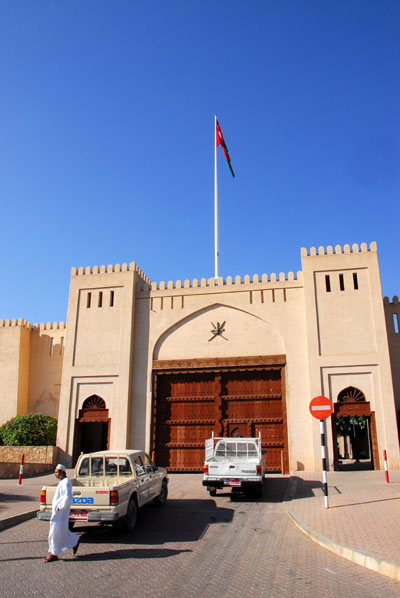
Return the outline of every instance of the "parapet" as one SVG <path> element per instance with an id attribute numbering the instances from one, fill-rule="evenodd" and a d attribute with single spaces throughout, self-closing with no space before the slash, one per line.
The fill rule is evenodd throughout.
<path id="1" fill-rule="evenodd" d="M 243 278 L 238 274 L 234 279 L 229 275 L 225 280 L 222 276 L 217 279 L 213 278 L 204 278 L 191 280 L 186 279 L 182 282 L 181 280 L 167 282 L 163 281 L 159 283 L 155 282 L 151 283 L 151 291 L 159 291 L 182 289 L 205 287 L 217 289 L 219 287 L 226 287 L 246 285 L 264 286 L 269 283 L 273 284 L 287 282 L 298 282 L 303 284 L 303 275 L 302 271 L 298 271 L 296 276 L 292 271 L 287 274 L 282 272 L 278 274 L 274 273 L 261 275 L 255 274 L 251 277 L 247 274 Z"/>
<path id="2" fill-rule="evenodd" d="M 19 319 L 12 319 L 0 320 L 0 328 L 3 327 L 20 327 L 30 329 L 33 327 L 32 324 L 21 318 Z"/>
<path id="3" fill-rule="evenodd" d="M 395 295 L 394 297 L 393 295 L 393 299 L 394 300 L 390 301 L 389 297 L 385 296 L 383 299 L 384 304 L 389 305 L 399 305 L 399 299 L 397 295 Z"/>
<path id="4" fill-rule="evenodd" d="M 104 266 L 106 265 L 92 267 L 88 266 L 86 268 L 80 267 L 79 268 L 73 267 L 71 269 L 71 276 L 84 276 L 109 273 L 115 273 L 122 272 L 133 271 L 145 282 L 150 285 L 151 284 L 150 280 L 137 265 L 135 262 L 130 262 L 129 265 L 127 263 L 112 265 Z"/>
<path id="5" fill-rule="evenodd" d="M 317 248 L 312 246 L 308 252 L 306 248 L 301 248 L 301 257 L 308 257 L 339 254 L 351 254 L 369 252 L 377 252 L 377 246 L 376 242 L 371 242 L 369 249 L 366 243 L 362 243 L 360 246 L 355 242 L 351 247 L 348 243 L 343 246 L 337 244 L 334 248 L 330 245 L 325 248 L 321 246 Z"/>
<path id="6" fill-rule="evenodd" d="M 33 325 L 24 319 L 20 318 L 21 319 L 12 319 L 0 320 L 0 327 L 22 327 L 27 329 L 38 330 L 62 330 L 66 328 L 66 324 L 64 322 L 44 323 L 36 323 Z"/>

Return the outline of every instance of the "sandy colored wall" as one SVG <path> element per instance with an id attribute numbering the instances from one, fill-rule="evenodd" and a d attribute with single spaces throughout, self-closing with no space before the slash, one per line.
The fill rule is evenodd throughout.
<path id="1" fill-rule="evenodd" d="M 135 313 L 135 280 L 144 281 L 144 276 L 134 263 L 114 266 L 72 269 L 67 322 L 67 330 L 60 398 L 60 415 L 57 444 L 71 456 L 73 451 L 73 438 L 75 422 L 85 399 L 95 393 L 105 401 L 112 422 L 111 427 L 110 448 L 125 448 L 128 443 L 132 371 L 132 347 L 134 335 Z"/>
<path id="2" fill-rule="evenodd" d="M 66 333 L 66 328 L 64 322 L 42 324 L 34 327 L 31 332 L 30 347 L 29 386 L 29 413 L 38 413 L 52 416 L 58 418 L 59 402 L 63 361 Z"/>
<path id="3" fill-rule="evenodd" d="M 302 260 L 304 281 L 308 348 L 309 354 L 309 374 L 312 397 L 322 394 L 329 397 L 335 404 L 339 392 L 348 386 L 354 386 L 362 390 L 376 415 L 378 443 L 380 457 L 384 448 L 388 450 L 390 468 L 399 468 L 399 452 L 390 364 L 385 320 L 383 306 L 376 244 L 372 243 L 368 249 L 367 244 L 339 247 L 302 250 Z M 317 419 L 313 424 L 313 436 L 314 470 L 320 469 L 320 442 L 319 423 Z M 332 447 L 333 439 L 329 422 L 327 426 L 328 447 Z M 329 460 L 331 467 L 333 462 L 333 451 L 329 449 Z M 340 275 L 343 275 L 343 289 L 340 284 Z M 329 275 L 329 290 L 325 282 Z M 356 274 L 357 284 L 353 283 Z"/>
<path id="4" fill-rule="evenodd" d="M 27 413 L 28 403 L 29 356 L 29 328 L 26 328 L 26 323 L 22 320 L 2 321 L 0 323 L 0 377 L 1 381 L 0 390 L 0 425 L 19 414 L 23 413 Z"/>
<path id="5" fill-rule="evenodd" d="M 305 411 L 299 413 L 298 404 L 309 393 L 307 370 L 306 332 L 304 321 L 304 299 L 301 271 L 296 278 L 293 273 L 250 278 L 220 279 L 216 285 L 214 279 L 181 283 L 153 285 L 151 291 L 136 292 L 136 318 L 132 412 L 130 445 L 149 449 L 152 395 L 151 388 L 152 360 L 253 356 L 285 354 L 288 365 L 285 372 L 291 469 L 308 467 L 312 464 L 308 456 L 311 452 L 311 442 L 299 431 L 310 426 L 309 419 Z M 219 336 L 211 340 L 213 324 L 225 322 L 224 338 Z"/>

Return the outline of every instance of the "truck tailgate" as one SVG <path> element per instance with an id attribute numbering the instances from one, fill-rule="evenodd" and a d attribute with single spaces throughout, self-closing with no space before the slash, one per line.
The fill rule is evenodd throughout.
<path id="1" fill-rule="evenodd" d="M 218 477 L 234 477 L 252 475 L 257 475 L 257 463 L 246 463 L 218 462 L 214 463 L 212 461 L 209 465 L 208 475 L 211 477 L 215 476 Z"/>

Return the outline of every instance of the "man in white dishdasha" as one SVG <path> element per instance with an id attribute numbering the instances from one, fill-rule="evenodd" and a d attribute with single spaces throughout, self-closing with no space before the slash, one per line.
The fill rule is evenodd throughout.
<path id="1" fill-rule="evenodd" d="M 49 542 L 49 554 L 44 560 L 46 563 L 59 560 L 57 555 L 71 547 L 75 556 L 79 546 L 79 537 L 74 533 L 70 532 L 68 527 L 69 521 L 70 507 L 72 495 L 72 489 L 71 482 L 67 476 L 65 466 L 59 463 L 55 469 L 55 474 L 59 481 L 52 503 L 52 513 L 50 521 L 50 528 L 48 540 Z"/>

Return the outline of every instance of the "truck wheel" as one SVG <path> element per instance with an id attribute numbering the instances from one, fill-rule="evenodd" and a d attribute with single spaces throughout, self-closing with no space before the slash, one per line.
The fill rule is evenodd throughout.
<path id="1" fill-rule="evenodd" d="M 165 504 L 167 500 L 168 494 L 168 485 L 166 481 L 167 480 L 163 480 L 161 487 L 160 493 L 158 496 L 154 498 L 154 503 L 159 506 L 161 506 Z"/>
<path id="2" fill-rule="evenodd" d="M 215 497 L 217 493 L 217 492 L 216 488 L 210 488 L 209 491 L 210 496 Z"/>
<path id="3" fill-rule="evenodd" d="M 126 522 L 127 530 L 130 534 L 134 529 L 136 524 L 137 516 L 137 506 L 135 500 L 132 498 L 129 503 L 126 518 Z"/>

